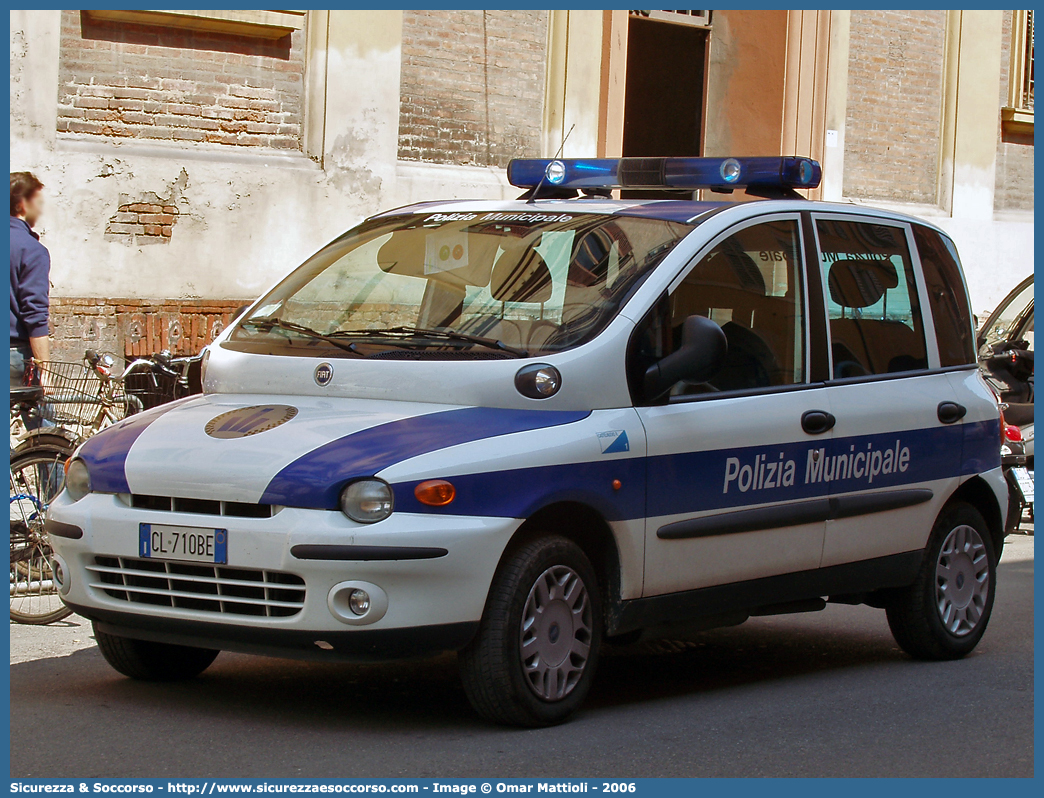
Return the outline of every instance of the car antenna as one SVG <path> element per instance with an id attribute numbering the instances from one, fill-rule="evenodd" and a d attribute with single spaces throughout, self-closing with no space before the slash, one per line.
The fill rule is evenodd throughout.
<path id="1" fill-rule="evenodd" d="M 544 174 L 541 178 L 537 185 L 532 191 L 526 204 L 533 204 L 538 196 L 539 191 L 546 179 L 546 169 Z M 557 160 L 561 155 L 564 149 L 565 144 L 575 127 L 575 122 L 563 138 L 558 150 L 552 160 Z"/>

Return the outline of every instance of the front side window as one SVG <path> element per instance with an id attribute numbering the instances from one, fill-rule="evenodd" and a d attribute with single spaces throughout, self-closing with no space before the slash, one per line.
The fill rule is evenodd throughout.
<path id="1" fill-rule="evenodd" d="M 904 229 L 877 223 L 819 219 L 816 223 L 820 261 L 827 290 L 828 315 L 834 378 L 838 379 L 925 369 L 928 365 L 923 327 L 914 272 Z"/>
<path id="2" fill-rule="evenodd" d="M 692 225 L 652 219 L 536 211 L 419 214 L 372 220 L 347 233 L 314 256 L 266 296 L 230 336 L 229 344 L 244 350 L 270 354 L 417 359 L 464 359 L 532 356 L 562 351 L 586 342 L 603 330 L 635 287 L 693 229 Z"/>
<path id="3" fill-rule="evenodd" d="M 683 321 L 693 314 L 709 318 L 721 326 L 729 344 L 723 368 L 705 384 L 678 382 L 670 392 L 673 397 L 719 392 L 763 389 L 805 382 L 804 312 L 804 291 L 801 279 L 801 243 L 797 220 L 781 220 L 754 224 L 727 237 L 702 257 L 668 299 L 644 324 L 632 359 L 636 373 L 680 347 Z"/>

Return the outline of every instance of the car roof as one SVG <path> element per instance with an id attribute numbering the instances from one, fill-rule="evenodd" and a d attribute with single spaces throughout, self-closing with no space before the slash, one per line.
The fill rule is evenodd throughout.
<path id="1" fill-rule="evenodd" d="M 742 216 L 747 217 L 762 214 L 807 211 L 867 216 L 927 226 L 948 237 L 947 233 L 927 220 L 897 212 L 849 202 L 834 202 L 800 199 L 757 199 L 745 201 L 706 201 L 659 199 L 615 199 L 582 197 L 577 199 L 503 200 L 469 200 L 465 199 L 421 202 L 385 211 L 370 218 L 381 218 L 422 213 L 496 212 L 527 214 L 546 213 L 588 213 L 664 220 L 697 224 L 713 212 L 743 209 Z"/>

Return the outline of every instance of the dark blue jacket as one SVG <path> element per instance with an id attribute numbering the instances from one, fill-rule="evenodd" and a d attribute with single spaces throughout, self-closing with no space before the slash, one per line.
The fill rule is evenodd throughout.
<path id="1" fill-rule="evenodd" d="M 11 312 L 10 339 L 24 339 L 47 336 L 49 332 L 49 281 L 50 259 L 48 251 L 39 241 L 39 237 L 24 220 L 11 216 L 10 221 L 11 282 L 10 291 L 10 308 Z"/>

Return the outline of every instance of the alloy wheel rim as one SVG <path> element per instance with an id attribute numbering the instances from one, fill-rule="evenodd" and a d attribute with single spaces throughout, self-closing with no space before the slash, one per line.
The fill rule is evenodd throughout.
<path id="1" fill-rule="evenodd" d="M 964 636 L 973 632 L 982 619 L 989 593 L 990 567 L 985 545 L 978 532 L 972 526 L 960 525 L 951 530 L 942 544 L 936 567 L 936 608 L 944 627 L 955 636 Z"/>
<path id="2" fill-rule="evenodd" d="M 592 638 L 592 613 L 589 594 L 583 581 L 574 570 L 564 565 L 556 565 L 545 570 L 535 581 L 525 602 L 520 631 L 520 658 L 526 683 L 536 696 L 546 701 L 562 700 L 575 689 L 588 665 Z"/>

